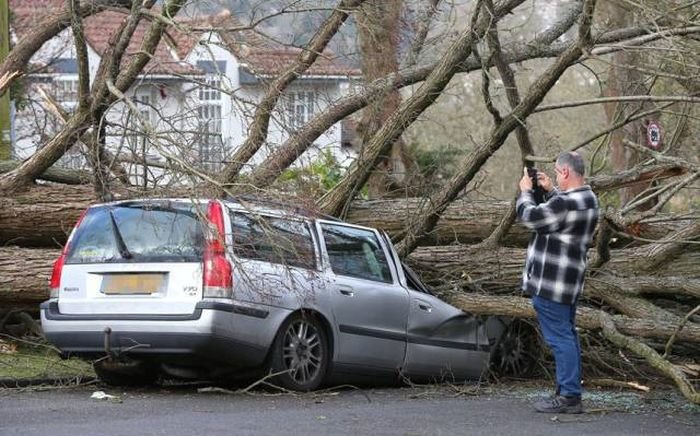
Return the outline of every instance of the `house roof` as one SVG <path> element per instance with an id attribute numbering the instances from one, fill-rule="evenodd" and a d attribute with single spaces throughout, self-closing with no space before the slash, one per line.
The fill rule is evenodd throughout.
<path id="1" fill-rule="evenodd" d="M 287 48 L 273 47 L 252 30 L 244 28 L 239 21 L 227 11 L 218 15 L 177 18 L 177 23 L 182 25 L 183 30 L 170 28 L 161 40 L 151 60 L 146 66 L 144 72 L 151 74 L 183 74 L 190 75 L 203 74 L 202 70 L 183 61 L 189 54 L 206 31 L 213 30 L 220 34 L 227 47 L 252 74 L 263 76 L 275 75 L 295 61 L 301 50 L 296 48 Z M 20 38 L 33 29 L 37 29 L 41 22 L 65 7 L 65 0 L 10 0 L 10 4 L 13 30 Z M 128 15 L 126 8 L 122 11 L 113 8 L 88 17 L 84 22 L 84 31 L 87 43 L 101 57 L 110 45 L 110 40 Z M 331 53 L 323 53 L 317 60 L 304 74 L 314 76 L 339 76 L 358 75 L 359 71 L 345 66 L 336 61 Z M 143 19 L 139 24 L 126 51 L 125 61 L 138 52 L 150 22 Z M 187 33 L 184 29 L 193 29 Z"/>

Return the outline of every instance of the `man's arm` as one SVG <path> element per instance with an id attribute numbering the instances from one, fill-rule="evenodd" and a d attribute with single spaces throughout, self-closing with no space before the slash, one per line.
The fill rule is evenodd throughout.
<path id="1" fill-rule="evenodd" d="M 549 233 L 557 231 L 561 229 L 567 213 L 566 202 L 562 197 L 555 195 L 557 192 L 551 183 L 551 181 L 544 173 L 538 172 L 538 182 L 545 186 L 547 190 L 548 201 L 539 205 L 536 204 L 533 196 L 532 183 L 525 167 L 523 176 L 519 182 L 521 193 L 516 204 L 516 211 L 521 222 L 527 227 L 532 230 L 543 233 Z"/>
<path id="2" fill-rule="evenodd" d="M 561 196 L 555 195 L 546 202 L 538 205 L 535 203 L 532 191 L 524 191 L 520 195 L 516 204 L 517 215 L 521 222 L 528 228 L 537 232 L 544 233 L 550 233 L 558 231 L 562 228 L 568 211 L 566 207 L 566 202 Z"/>

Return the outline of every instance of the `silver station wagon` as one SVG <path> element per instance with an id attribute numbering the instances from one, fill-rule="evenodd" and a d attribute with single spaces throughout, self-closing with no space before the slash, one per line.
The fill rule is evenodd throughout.
<path id="1" fill-rule="evenodd" d="M 479 378 L 488 366 L 491 350 L 508 323 L 496 318 L 481 320 L 432 296 L 412 271 L 402 264 L 385 232 L 358 226 L 276 204 L 252 201 L 158 199 L 122 201 L 92 206 L 83 213 L 55 265 L 50 282 L 50 299 L 41 305 L 41 321 L 46 338 L 65 354 L 95 360 L 95 371 L 104 382 L 116 385 L 147 384 L 162 376 L 201 379 L 225 377 L 253 370 L 269 372 L 277 384 L 296 390 L 312 390 L 324 384 L 361 379 L 427 380 Z"/>

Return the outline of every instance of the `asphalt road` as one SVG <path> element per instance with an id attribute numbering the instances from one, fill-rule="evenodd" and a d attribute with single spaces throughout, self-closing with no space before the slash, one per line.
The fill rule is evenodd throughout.
<path id="1" fill-rule="evenodd" d="M 535 413 L 529 403 L 535 397 L 544 393 L 543 389 L 515 387 L 482 388 L 475 392 L 470 386 L 459 390 L 451 386 L 435 386 L 412 388 L 354 389 L 305 394 L 279 394 L 257 391 L 252 394 L 238 393 L 203 392 L 193 387 L 118 390 L 99 385 L 66 389 L 0 389 L 0 435 L 49 435 L 53 436 L 106 435 L 310 435 L 319 434 L 342 435 L 587 435 L 700 435 L 700 408 L 687 404 L 680 400 L 671 401 L 665 392 L 649 397 L 626 393 L 592 393 L 583 399 L 589 413 L 581 415 L 547 415 Z M 118 398 L 96 400 L 90 396 L 99 389 Z"/>

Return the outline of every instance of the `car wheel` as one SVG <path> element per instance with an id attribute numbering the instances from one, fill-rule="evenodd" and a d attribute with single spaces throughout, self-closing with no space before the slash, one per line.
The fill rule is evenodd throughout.
<path id="1" fill-rule="evenodd" d="M 296 314 L 287 319 L 280 329 L 274 342 L 271 359 L 271 372 L 280 374 L 274 377 L 274 381 L 283 387 L 298 391 L 307 391 L 317 389 L 323 381 L 326 375 L 330 357 L 327 336 L 322 324 L 313 316 L 301 314 Z"/>
<path id="2" fill-rule="evenodd" d="M 142 361 L 116 361 L 102 360 L 94 363 L 93 368 L 96 374 L 101 381 L 112 386 L 145 386 L 154 384 L 157 380 L 158 374 L 154 366 Z"/>
<path id="3" fill-rule="evenodd" d="M 536 329 L 531 323 L 518 319 L 514 319 L 508 326 L 495 343 L 491 353 L 489 369 L 494 374 L 499 376 L 525 377 L 532 374 L 537 364 L 538 356 L 542 355 L 543 349 Z"/>

